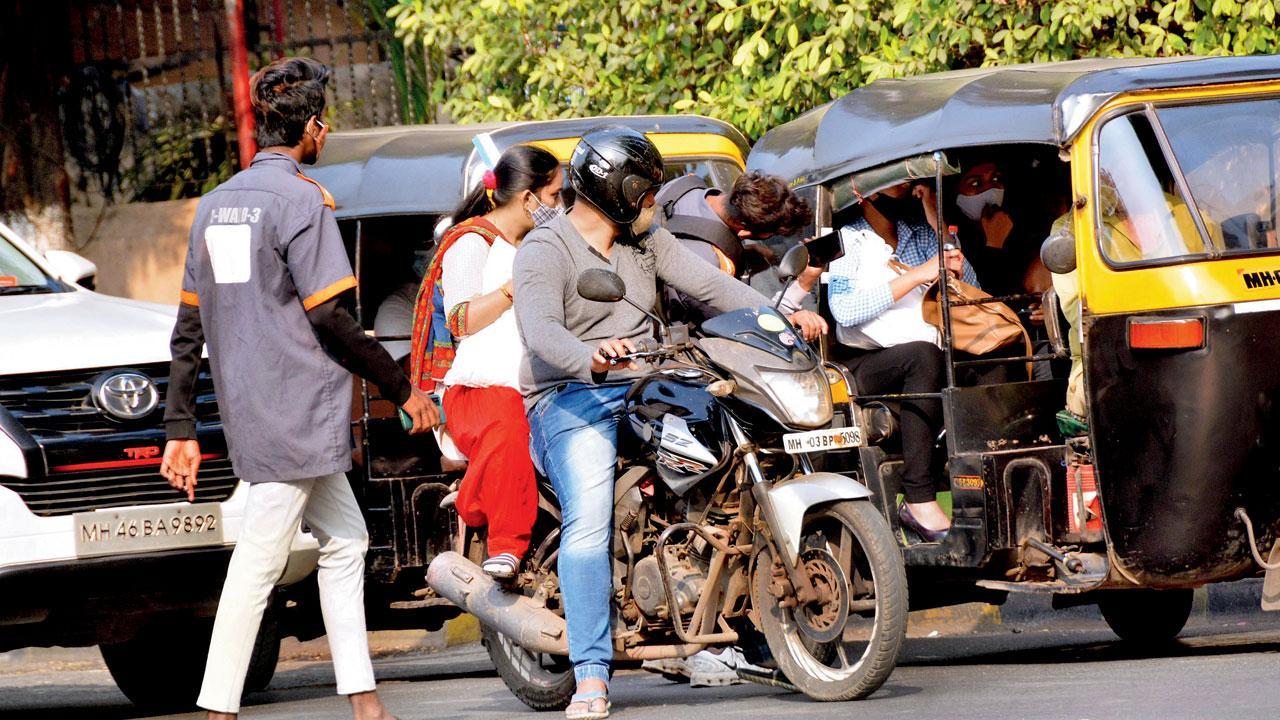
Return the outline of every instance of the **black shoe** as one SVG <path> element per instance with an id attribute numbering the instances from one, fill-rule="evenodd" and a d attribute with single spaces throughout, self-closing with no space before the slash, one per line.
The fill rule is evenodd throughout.
<path id="1" fill-rule="evenodd" d="M 929 543 L 942 542 L 950 529 L 934 530 L 924 527 L 911 513 L 908 505 L 904 502 L 898 508 L 898 518 L 902 527 L 909 530 L 920 538 L 922 542 Z"/>

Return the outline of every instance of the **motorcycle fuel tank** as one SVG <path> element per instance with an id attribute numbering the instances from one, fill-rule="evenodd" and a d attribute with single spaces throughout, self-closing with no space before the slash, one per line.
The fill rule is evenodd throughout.
<path id="1" fill-rule="evenodd" d="M 660 477 L 677 496 L 682 496 L 697 483 L 722 469 L 726 464 L 729 455 L 721 425 L 720 409 L 714 398 L 704 388 L 716 378 L 696 369 L 679 368 L 660 371 L 638 382 L 629 395 L 626 407 L 626 414 L 632 429 L 647 450 L 654 454 L 654 463 Z"/>

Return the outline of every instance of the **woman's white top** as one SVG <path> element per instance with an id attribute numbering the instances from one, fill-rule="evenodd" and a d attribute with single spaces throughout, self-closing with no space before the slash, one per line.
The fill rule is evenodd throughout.
<path id="1" fill-rule="evenodd" d="M 524 351 L 518 331 L 513 308 L 508 307 L 497 319 L 474 334 L 455 339 L 456 356 L 443 381 L 446 386 L 490 387 L 499 386 L 519 389 L 518 374 Z M 499 237 L 490 247 L 479 233 L 467 233 L 457 240 L 447 252 L 443 261 L 441 286 L 446 316 L 459 304 L 471 300 L 480 295 L 496 291 L 512 277 L 516 247 Z"/>
<path id="2" fill-rule="evenodd" d="M 838 324 L 836 330 L 837 339 L 848 346 L 866 349 L 885 348 L 915 341 L 927 342 L 938 345 L 940 341 L 937 329 L 923 319 L 921 308 L 926 285 L 915 288 L 870 319 L 856 325 Z M 867 226 L 862 227 L 846 226 L 840 230 L 845 256 L 830 263 L 829 275 L 834 286 L 840 278 L 852 289 L 886 288 L 900 274 L 889 263 L 895 252 L 882 238 Z"/>

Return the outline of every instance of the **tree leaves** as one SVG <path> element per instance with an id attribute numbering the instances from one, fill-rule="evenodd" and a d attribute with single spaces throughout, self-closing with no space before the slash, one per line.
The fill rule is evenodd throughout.
<path id="1" fill-rule="evenodd" d="M 1280 0 L 724 0 L 404 0 L 398 0 L 387 14 L 401 40 L 420 48 L 435 76 L 430 87 L 443 99 L 444 119 L 458 121 L 533 119 L 579 115 L 696 112 L 727 120 L 752 136 L 874 79 L 977 66 L 1091 57 L 1266 53 L 1280 50 L 1280 31 L 1274 26 Z"/>

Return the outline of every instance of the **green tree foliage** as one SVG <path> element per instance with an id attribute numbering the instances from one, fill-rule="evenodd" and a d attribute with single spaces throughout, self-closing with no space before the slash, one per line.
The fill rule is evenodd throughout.
<path id="1" fill-rule="evenodd" d="M 1277 52 L 1280 36 L 1275 20 L 1280 0 L 1055 0 L 469 0 L 396 0 L 388 13 L 406 47 L 420 48 L 436 76 L 431 84 L 434 100 L 455 121 L 534 119 L 603 114 L 694 112 L 728 120 L 752 136 L 875 79 L 968 67 L 1091 57 L 1248 54 Z"/>

